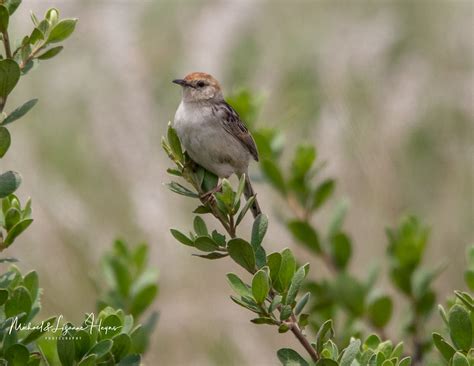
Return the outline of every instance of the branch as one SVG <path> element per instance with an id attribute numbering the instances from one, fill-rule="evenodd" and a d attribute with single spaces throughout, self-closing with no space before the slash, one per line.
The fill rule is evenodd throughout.
<path id="1" fill-rule="evenodd" d="M 3 38 L 2 36 L 6 55 L 6 58 L 11 59 L 12 57 L 12 55 L 10 43 L 8 32 L 6 29 L 3 33 L 2 31 Z"/>

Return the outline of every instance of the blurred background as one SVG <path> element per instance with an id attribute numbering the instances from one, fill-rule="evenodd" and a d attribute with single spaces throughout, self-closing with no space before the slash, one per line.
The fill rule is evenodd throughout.
<path id="1" fill-rule="evenodd" d="M 320 159 L 328 161 L 324 174 L 338 179 L 337 195 L 350 203 L 346 226 L 355 243 L 355 256 L 351 270 L 363 277 L 370 263 L 383 262 L 387 244 L 384 228 L 395 225 L 402 214 L 415 213 L 432 227 L 428 263 L 448 265 L 436 283 L 441 302 L 455 288 L 463 288 L 464 250 L 474 239 L 473 191 L 474 187 L 473 61 L 474 9 L 471 1 L 243 1 L 25 0 L 13 20 L 18 35 L 31 29 L 29 10 L 42 14 L 50 7 L 57 6 L 63 17 L 80 17 L 76 33 L 66 43 L 62 54 L 24 77 L 11 99 L 11 107 L 36 96 L 41 100 L 32 112 L 12 128 L 13 144 L 2 168 L 18 170 L 24 178 L 19 197 L 32 196 L 35 222 L 9 254 L 21 259 L 21 269 L 37 268 L 44 290 L 42 316 L 59 313 L 76 322 L 95 308 L 96 291 L 91 280 L 97 274 L 98 258 L 117 237 L 150 243 L 153 265 L 160 269 L 160 293 L 155 307 L 162 315 L 145 359 L 147 365 L 276 365 L 275 351 L 284 345 L 300 349 L 291 335 L 278 335 L 273 328 L 252 326 L 248 313 L 231 302 L 225 273 L 236 268 L 227 260 L 209 262 L 191 256 L 191 250 L 176 243 L 169 233 L 170 226 L 187 231 L 191 226 L 191 204 L 161 185 L 169 180 L 165 171 L 170 163 L 160 147 L 160 139 L 179 102 L 180 89 L 170 81 L 193 71 L 207 71 L 220 80 L 226 94 L 245 87 L 262 96 L 263 104 L 258 125 L 276 126 L 286 133 L 288 154 L 297 142 L 306 141 L 316 145 Z M 256 186 L 261 203 L 272 220 L 266 246 L 271 251 L 294 245 L 274 214 L 283 206 L 265 184 Z M 313 277 L 325 275 L 318 262 L 301 248 L 294 248 L 301 261 L 311 261 Z M 400 326 L 392 320 L 391 335 L 398 338 Z M 378 284 L 387 284 L 385 273 Z M 398 303 L 398 314 L 407 305 Z M 314 219 L 326 221 L 324 214 Z"/>

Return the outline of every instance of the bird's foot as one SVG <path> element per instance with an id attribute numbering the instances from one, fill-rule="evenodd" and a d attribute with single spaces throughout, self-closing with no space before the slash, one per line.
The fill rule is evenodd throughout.
<path id="1" fill-rule="evenodd" d="M 218 184 L 217 186 L 205 193 L 201 194 L 200 198 L 203 203 L 207 204 L 209 203 L 210 204 L 213 202 L 215 202 L 215 199 L 214 194 L 222 190 L 222 184 Z"/>

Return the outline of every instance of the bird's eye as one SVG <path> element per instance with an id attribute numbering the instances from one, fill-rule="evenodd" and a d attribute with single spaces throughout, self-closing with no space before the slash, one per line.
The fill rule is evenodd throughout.
<path id="1" fill-rule="evenodd" d="M 196 86 L 200 88 L 205 86 L 207 84 L 203 81 L 199 81 L 199 83 L 198 81 L 196 85 L 198 85 Z"/>

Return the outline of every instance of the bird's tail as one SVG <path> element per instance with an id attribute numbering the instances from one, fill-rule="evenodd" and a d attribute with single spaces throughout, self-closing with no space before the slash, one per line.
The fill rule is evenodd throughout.
<path id="1" fill-rule="evenodd" d="M 245 181 L 244 194 L 246 199 L 248 200 L 252 197 L 254 197 L 254 201 L 251 206 L 250 209 L 252 213 L 254 218 L 255 218 L 262 213 L 260 207 L 256 198 L 256 195 L 254 191 L 250 180 L 248 174 L 246 174 L 245 177 Z"/>

